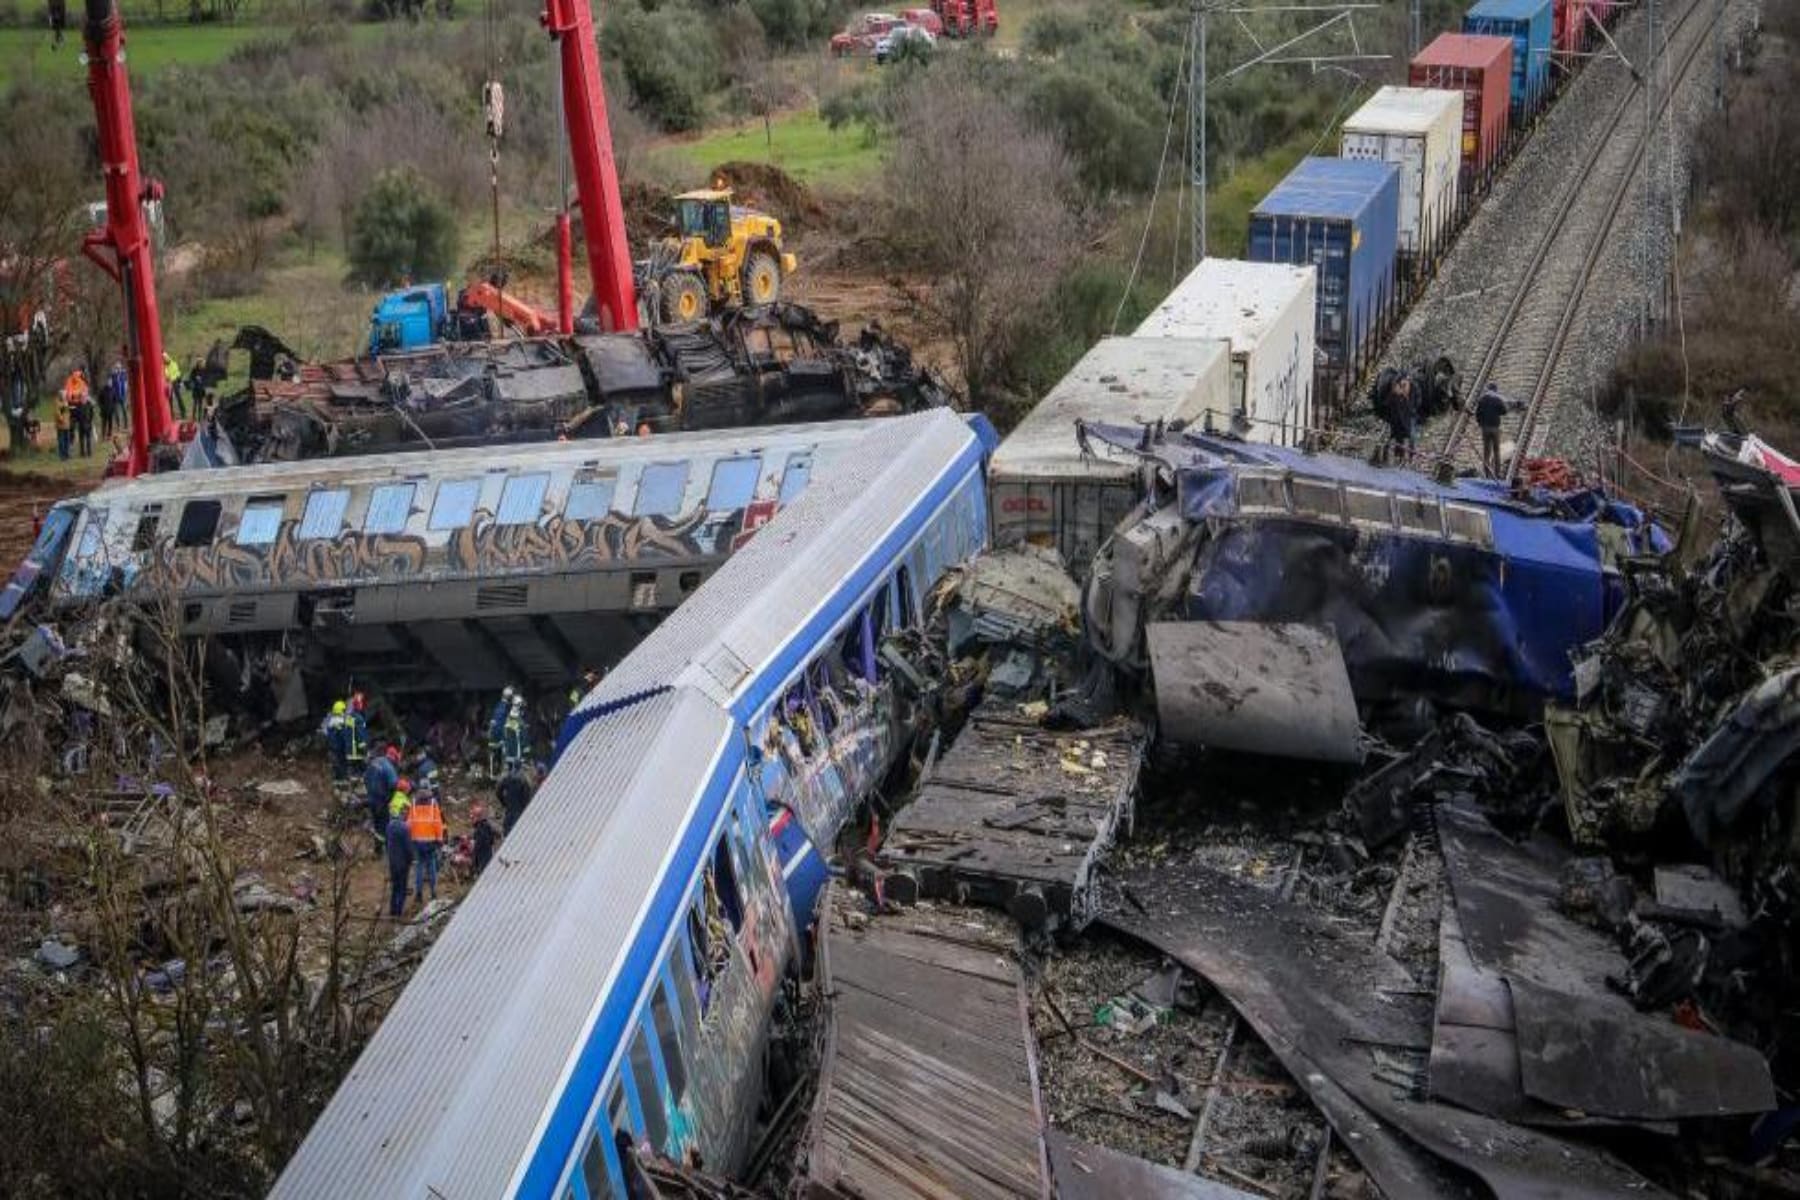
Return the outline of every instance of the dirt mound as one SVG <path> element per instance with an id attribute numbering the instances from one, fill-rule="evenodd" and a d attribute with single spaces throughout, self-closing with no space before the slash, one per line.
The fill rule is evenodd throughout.
<path id="1" fill-rule="evenodd" d="M 739 201 L 775 217 L 795 230 L 826 225 L 831 221 L 830 213 L 810 187 L 773 164 L 745 161 L 730 161 L 714 167 L 709 177 L 715 181 L 721 178 L 733 189 Z"/>

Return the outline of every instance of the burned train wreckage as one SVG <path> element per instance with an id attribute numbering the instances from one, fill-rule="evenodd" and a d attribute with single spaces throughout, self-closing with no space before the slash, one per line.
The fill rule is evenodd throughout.
<path id="1" fill-rule="evenodd" d="M 623 333 L 440 343 L 415 351 L 304 365 L 268 330 L 245 329 L 234 346 L 251 354 L 251 385 L 220 403 L 217 425 L 241 462 L 254 463 L 510 442 L 703 430 L 892 414 L 944 405 L 950 397 L 942 381 L 878 328 L 865 329 L 854 342 L 840 342 L 838 326 L 795 304 L 730 310 L 712 319 Z"/>

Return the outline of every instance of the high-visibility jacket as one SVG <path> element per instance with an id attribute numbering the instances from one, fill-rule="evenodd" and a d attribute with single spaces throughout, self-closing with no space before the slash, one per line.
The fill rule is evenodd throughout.
<path id="1" fill-rule="evenodd" d="M 347 757 L 352 762 L 362 762 L 367 758 L 368 740 L 368 727 L 366 717 L 360 712 L 352 712 L 347 715 Z"/>
<path id="2" fill-rule="evenodd" d="M 174 358 L 165 353 L 163 364 L 163 371 L 166 383 L 172 387 L 178 383 L 181 378 L 181 370 Z"/>
<path id="3" fill-rule="evenodd" d="M 417 843 L 443 843 L 446 838 L 446 829 L 441 809 L 435 797 L 415 799 L 407 814 L 407 822 L 410 839 Z"/>

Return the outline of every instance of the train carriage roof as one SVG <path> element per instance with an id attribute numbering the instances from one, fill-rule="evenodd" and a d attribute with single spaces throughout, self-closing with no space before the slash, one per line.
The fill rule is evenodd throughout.
<path id="1" fill-rule="evenodd" d="M 575 709 L 570 726 L 637 696 L 687 680 L 735 703 L 760 686 L 779 684 L 763 677 L 786 646 L 836 593 L 872 583 L 868 565 L 884 542 L 903 544 L 917 529 L 921 516 L 981 454 L 981 441 L 968 423 L 946 409 L 879 421 L 860 442 L 837 455 L 798 499 L 722 566 L 710 582 L 669 617 Z"/>

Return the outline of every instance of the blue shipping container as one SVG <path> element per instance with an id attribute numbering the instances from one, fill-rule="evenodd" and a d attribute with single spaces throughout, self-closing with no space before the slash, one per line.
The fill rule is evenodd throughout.
<path id="1" fill-rule="evenodd" d="M 1510 93 L 1512 118 L 1515 128 L 1542 107 L 1547 97 L 1550 79 L 1550 53 L 1552 48 L 1554 0 L 1479 0 L 1466 13 L 1462 31 L 1469 34 L 1510 37 L 1514 43 Z"/>
<path id="2" fill-rule="evenodd" d="M 1250 217 L 1248 258 L 1253 261 L 1317 266 L 1318 270 L 1316 340 L 1330 367 L 1357 369 L 1394 300 L 1394 275 L 1399 212 L 1399 168 L 1394 163 L 1315 157 L 1305 159 L 1261 201 Z"/>

